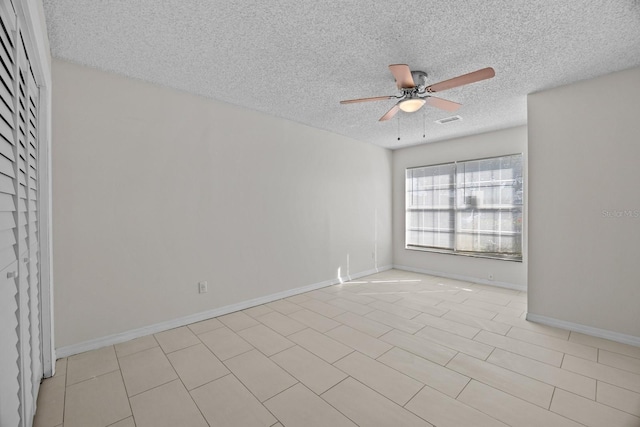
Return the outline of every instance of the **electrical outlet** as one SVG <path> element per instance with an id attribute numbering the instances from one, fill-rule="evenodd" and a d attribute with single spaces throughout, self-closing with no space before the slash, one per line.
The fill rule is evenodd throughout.
<path id="1" fill-rule="evenodd" d="M 199 282 L 198 287 L 199 285 L 199 293 L 204 293 L 208 292 L 208 285 L 207 281 L 201 281 L 203 282 Z"/>

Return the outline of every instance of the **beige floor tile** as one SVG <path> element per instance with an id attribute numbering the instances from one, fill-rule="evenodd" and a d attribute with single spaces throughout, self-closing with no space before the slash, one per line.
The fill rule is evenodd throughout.
<path id="1" fill-rule="evenodd" d="M 625 370 L 638 374 L 640 374 L 640 359 L 635 358 L 617 353 L 612 352 L 605 350 L 601 349 L 599 350 L 598 361 L 599 363 Z"/>
<path id="2" fill-rule="evenodd" d="M 515 299 L 518 298 L 517 297 L 489 291 L 485 290 L 481 290 L 471 289 L 474 291 L 466 293 L 468 299 L 486 302 L 502 306 L 506 306 Z"/>
<path id="3" fill-rule="evenodd" d="M 364 315 L 374 310 L 373 308 L 350 300 L 338 297 L 327 302 L 329 304 L 350 312 L 360 315 Z"/>
<path id="4" fill-rule="evenodd" d="M 335 298 L 335 294 L 334 296 L 333 293 L 324 291 L 326 288 L 322 289 L 320 289 L 312 291 L 305 293 L 305 295 L 312 299 L 319 301 L 323 301 L 325 302 Z"/>
<path id="5" fill-rule="evenodd" d="M 451 348 L 477 358 L 486 359 L 493 350 L 492 346 L 475 341 L 437 329 L 427 326 L 419 331 L 416 335 L 439 344 L 443 346 Z"/>
<path id="6" fill-rule="evenodd" d="M 270 398 L 295 384 L 297 380 L 257 350 L 252 350 L 247 352 L 226 361 L 225 364 L 235 375 L 260 401 L 264 401 Z"/>
<path id="7" fill-rule="evenodd" d="M 360 295 L 369 298 L 370 298 L 374 301 L 380 300 L 374 296 L 382 291 L 378 290 L 380 289 L 375 288 L 373 282 L 369 281 L 364 281 L 355 285 L 351 285 L 348 289 L 348 291 L 356 295 Z"/>
<path id="8" fill-rule="evenodd" d="M 336 292 L 333 294 L 337 297 L 357 303 L 364 305 L 367 305 L 377 300 L 367 296 L 354 293 L 346 291 L 342 292 Z"/>
<path id="9" fill-rule="evenodd" d="M 219 316 L 218 319 L 233 331 L 237 332 L 244 329 L 258 325 L 259 323 L 258 321 L 246 314 L 241 311 L 231 313 L 223 316 Z"/>
<path id="10" fill-rule="evenodd" d="M 359 426 L 380 427 L 400 426 L 405 427 L 426 427 L 431 425 L 404 408 L 396 404 L 367 387 L 352 378 L 348 378 L 323 394 L 321 397 L 353 421 Z"/>
<path id="11" fill-rule="evenodd" d="M 264 325 L 258 323 L 258 325 L 239 331 L 238 334 L 244 339 L 267 356 L 270 356 L 294 345 L 291 341 Z"/>
<path id="12" fill-rule="evenodd" d="M 423 386 L 423 384 L 406 375 L 403 374 L 379 362 L 357 352 L 354 352 L 335 363 L 334 365 L 357 380 L 400 405 L 406 404 Z"/>
<path id="13" fill-rule="evenodd" d="M 539 333 L 563 339 L 568 339 L 570 331 L 528 321 L 519 317 L 515 317 L 502 314 L 498 314 L 494 319 L 494 321 L 504 324 Z"/>
<path id="14" fill-rule="evenodd" d="M 133 417 L 129 417 L 125 419 L 117 422 L 108 426 L 109 427 L 136 427 Z"/>
<path id="15" fill-rule="evenodd" d="M 65 394 L 65 376 L 56 376 L 45 380 L 41 383 L 37 401 L 37 410 L 34 421 L 34 427 L 54 427 L 60 425 L 63 421 Z"/>
<path id="16" fill-rule="evenodd" d="M 469 326 L 465 324 L 445 318 L 438 317 L 423 313 L 418 316 L 414 319 L 429 326 L 454 334 L 471 339 L 482 329 L 475 327 Z"/>
<path id="17" fill-rule="evenodd" d="M 244 313 L 254 318 L 267 314 L 271 312 L 275 311 L 267 305 L 259 305 L 243 310 Z"/>
<path id="18" fill-rule="evenodd" d="M 412 319 L 419 315 L 420 311 L 409 308 L 408 307 L 381 301 L 376 301 L 368 305 L 371 307 L 381 311 L 389 313 L 402 318 L 408 319 Z"/>
<path id="19" fill-rule="evenodd" d="M 494 311 L 491 311 L 454 302 L 450 301 L 445 301 L 437 305 L 437 307 L 452 310 L 450 311 L 460 312 L 482 318 L 492 320 L 498 313 Z"/>
<path id="20" fill-rule="evenodd" d="M 188 391 L 228 374 L 229 370 L 219 361 L 209 349 L 202 344 L 198 344 L 172 353 L 167 356 Z"/>
<path id="21" fill-rule="evenodd" d="M 485 301 L 480 301 L 476 299 L 471 298 L 466 301 L 462 304 L 469 306 L 483 309 L 501 314 L 517 317 L 521 316 L 524 312 L 524 310 L 514 308 L 510 307 L 506 307 L 501 305 Z"/>
<path id="22" fill-rule="evenodd" d="M 627 413 L 568 392 L 561 390 L 556 390 L 551 406 L 551 411 L 555 412 L 590 427 L 608 427 L 612 426 L 621 427 L 636 427 L 640 426 L 640 418 Z"/>
<path id="23" fill-rule="evenodd" d="M 363 281 L 361 282 L 352 281 L 334 285 L 322 289 L 324 292 L 332 295 L 335 297 L 342 297 L 345 295 L 358 295 L 358 291 L 359 293 L 367 283 Z M 367 304 L 375 299 L 371 299 L 370 301 L 361 303 Z"/>
<path id="24" fill-rule="evenodd" d="M 394 303 L 395 305 L 411 309 L 427 314 L 438 317 L 443 316 L 444 314 L 449 312 L 449 310 L 444 308 L 440 308 L 434 305 L 442 301 L 443 300 L 434 300 L 430 302 L 423 301 L 417 300 L 412 297 L 408 298 L 404 298 Z"/>
<path id="25" fill-rule="evenodd" d="M 64 416 L 64 426 L 69 427 L 103 427 L 123 419 L 131 415 L 131 411 L 120 372 L 116 371 L 87 380 L 67 387 Z"/>
<path id="26" fill-rule="evenodd" d="M 67 370 L 67 366 L 68 358 L 61 358 L 56 360 L 55 365 L 55 375 L 53 376 L 62 376 L 66 377 Z"/>
<path id="27" fill-rule="evenodd" d="M 395 347 L 378 358 L 378 361 L 387 365 L 437 390 L 454 398 L 459 394 L 469 381 L 470 378 L 423 358 L 399 348 Z"/>
<path id="28" fill-rule="evenodd" d="M 424 387 L 405 407 L 429 422 L 438 427 L 508 427 L 507 425 L 471 407 L 429 387 Z"/>
<path id="29" fill-rule="evenodd" d="M 305 301 L 309 300 L 312 297 L 305 295 L 307 294 L 298 294 L 284 299 L 295 304 Z"/>
<path id="30" fill-rule="evenodd" d="M 528 305 L 526 301 L 512 301 L 506 306 L 509 307 L 518 309 L 522 312 L 526 312 L 528 307 Z"/>
<path id="31" fill-rule="evenodd" d="M 340 325 L 337 321 L 321 315 L 315 312 L 306 309 L 302 309 L 293 313 L 287 316 L 311 328 L 323 333 Z"/>
<path id="32" fill-rule="evenodd" d="M 217 329 L 224 326 L 217 318 L 210 319 L 188 325 L 188 327 L 193 333 L 197 335 Z"/>
<path id="33" fill-rule="evenodd" d="M 596 384 L 595 380 L 572 372 L 518 355 L 500 349 L 496 349 L 487 360 L 490 363 L 535 379 L 568 391 L 579 394 L 588 398 L 595 399 Z"/>
<path id="34" fill-rule="evenodd" d="M 474 380 L 472 380 L 462 392 L 458 398 L 458 400 L 510 426 L 527 427 L 539 427 L 543 426 L 564 427 L 579 427 L 581 426 L 577 423 L 540 407 L 483 384 Z"/>
<path id="35" fill-rule="evenodd" d="M 360 316 L 350 312 L 347 312 L 335 317 L 334 319 L 344 324 L 369 335 L 377 338 L 393 329 L 388 326 L 370 319 Z"/>
<path id="36" fill-rule="evenodd" d="M 640 375 L 580 358 L 569 355 L 565 355 L 562 366 L 563 369 L 583 375 L 592 378 L 636 392 L 640 393 Z"/>
<path id="37" fill-rule="evenodd" d="M 159 345 L 153 335 L 148 335 L 146 336 L 140 337 L 126 342 L 115 345 L 115 350 L 118 357 L 122 357 L 141 351 L 155 347 Z"/>
<path id="38" fill-rule="evenodd" d="M 441 277 L 437 277 L 433 283 L 438 286 L 445 290 L 452 291 L 457 291 L 453 294 L 457 295 L 460 291 L 464 291 L 464 299 L 466 299 L 468 293 L 473 291 L 474 289 L 472 284 L 464 281 L 446 278 Z"/>
<path id="39" fill-rule="evenodd" d="M 563 339 L 550 336 L 529 331 L 515 327 L 513 327 L 506 336 L 513 338 L 543 347 L 558 351 L 585 359 L 595 361 L 597 360 L 597 349 L 585 345 L 572 342 Z"/>
<path id="40" fill-rule="evenodd" d="M 632 357 L 639 358 L 640 360 L 640 347 L 634 346 L 605 339 L 591 336 L 575 332 L 571 332 L 569 339 L 569 341 L 603 349 Z"/>
<path id="41" fill-rule="evenodd" d="M 597 389 L 597 401 L 604 404 L 621 410 L 636 416 L 640 417 L 640 393 L 636 393 L 619 387 L 614 386 L 604 382 L 598 382 Z"/>
<path id="42" fill-rule="evenodd" d="M 569 416 L 587 425 L 640 425 L 640 348 L 530 322 L 518 314 L 526 308 L 526 293 L 400 271 L 390 270 L 359 280 L 301 294 L 225 316 L 226 323 L 240 333 L 236 333 L 217 318 L 149 336 L 56 361 L 56 376 L 42 383 L 33 427 L 64 427 L 72 426 L 135 427 L 135 421 L 122 402 L 143 402 L 147 412 L 134 409 L 143 426 L 184 425 L 205 426 L 201 411 L 212 425 L 278 426 L 296 424 L 336 425 L 348 418 L 357 425 L 429 425 L 425 419 L 440 427 L 466 425 L 578 426 Z M 261 400 L 284 418 L 282 424 L 261 404 Z M 240 335 L 272 357 L 266 357 Z M 141 399 L 157 392 L 161 398 Z M 186 421 L 175 414 L 186 412 Z M 493 347 L 485 362 L 481 358 Z M 93 408 L 105 398 L 107 403 Z M 200 411 L 191 398 L 198 400 Z M 322 419 L 337 416 L 336 421 Z"/>
<path id="43" fill-rule="evenodd" d="M 537 405 L 543 408 L 548 409 L 554 391 L 554 387 L 550 385 L 501 367 L 475 358 L 461 353 L 459 353 L 448 363 L 446 367 L 461 374 L 465 375 L 483 383 Z"/>
<path id="44" fill-rule="evenodd" d="M 392 348 L 392 345 L 359 331 L 344 325 L 342 325 L 326 333 L 326 335 L 362 353 L 374 359 L 385 353 Z"/>
<path id="45" fill-rule="evenodd" d="M 234 375 L 228 375 L 224 377 L 209 383 L 192 391 L 191 394 L 195 402 L 210 425 L 216 426 L 269 427 L 277 421 L 261 403 L 249 391 Z"/>
<path id="46" fill-rule="evenodd" d="M 329 318 L 332 318 L 345 312 L 345 310 L 336 306 L 330 305 L 325 302 L 313 299 L 298 304 L 307 309 Z"/>
<path id="47" fill-rule="evenodd" d="M 176 380 L 145 392 L 131 398 L 130 400 L 136 424 L 136 427 L 174 427 L 178 426 L 201 427 L 208 427 L 208 424 L 203 417 L 198 408 L 180 381 Z"/>
<path id="48" fill-rule="evenodd" d="M 113 346 L 109 346 L 103 348 L 83 353 L 69 357 L 67 361 L 67 386 L 114 371 L 119 369 L 117 357 Z"/>
<path id="49" fill-rule="evenodd" d="M 480 284 L 466 282 L 462 282 L 464 288 L 471 288 L 471 290 L 480 290 L 481 293 L 487 293 L 499 295 L 507 296 L 511 298 L 517 298 L 521 296 L 523 292 L 518 290 L 505 288 L 497 286 Z"/>
<path id="50" fill-rule="evenodd" d="M 294 346 L 271 357 L 272 360 L 317 394 L 321 394 L 348 376 L 338 369 L 306 350 L 298 346 Z"/>
<path id="51" fill-rule="evenodd" d="M 457 351 L 440 345 L 420 337 L 396 330 L 393 330 L 380 337 L 381 340 L 436 363 L 445 366 L 457 353 Z"/>
<path id="52" fill-rule="evenodd" d="M 375 310 L 364 316 L 367 318 L 378 322 L 407 333 L 412 334 L 422 329 L 425 325 L 414 320 L 403 318 L 385 311 Z"/>
<path id="53" fill-rule="evenodd" d="M 302 309 L 303 307 L 288 301 L 284 300 L 280 300 L 265 304 L 270 308 L 283 314 L 288 315 Z"/>
<path id="54" fill-rule="evenodd" d="M 236 333 L 225 327 L 209 332 L 205 333 L 199 336 L 200 340 L 222 361 L 236 356 L 254 348 Z"/>
<path id="55" fill-rule="evenodd" d="M 468 292 L 465 288 L 465 293 L 460 291 L 464 289 L 458 287 L 447 285 L 443 283 L 439 283 L 439 277 L 429 282 L 422 283 L 412 292 L 412 296 L 415 295 L 415 298 L 427 301 L 439 300 L 439 302 L 444 301 L 444 295 L 452 295 L 458 297 L 462 294 L 464 294 L 464 298 L 460 298 L 460 302 L 466 300 Z"/>
<path id="56" fill-rule="evenodd" d="M 348 426 L 357 427 L 357 426 L 325 401 L 309 390 L 303 384 L 298 384 L 288 389 L 265 402 L 265 406 L 283 423 L 288 426 L 320 427 L 331 426 L 331 427 Z"/>
<path id="57" fill-rule="evenodd" d="M 200 343 L 199 339 L 196 336 L 188 327 L 184 326 L 184 327 L 177 328 L 155 334 L 155 337 L 165 353 L 169 353 Z"/>
<path id="58" fill-rule="evenodd" d="M 389 303 L 393 303 L 398 301 L 403 298 L 394 292 L 388 292 L 384 291 L 378 292 L 364 291 L 357 294 L 368 296 L 374 298 L 375 300 Z"/>
<path id="59" fill-rule="evenodd" d="M 133 396 L 142 392 L 166 383 L 170 382 L 178 377 L 167 357 L 159 347 L 155 347 L 120 358 L 120 366 L 127 390 L 128 396 Z"/>
<path id="60" fill-rule="evenodd" d="M 256 317 L 257 320 L 282 335 L 286 336 L 299 331 L 305 329 L 307 326 L 295 320 L 276 311 L 272 311 L 271 313 Z"/>
<path id="61" fill-rule="evenodd" d="M 512 326 L 491 320 L 481 318 L 459 312 L 449 311 L 441 317 L 450 320 L 487 331 L 503 335 L 507 333 Z"/>
<path id="62" fill-rule="evenodd" d="M 536 360 L 553 366 L 560 367 L 564 354 L 560 352 L 542 347 L 512 338 L 485 331 L 481 331 L 473 340 L 484 343 L 492 346 L 498 348 Z"/>
<path id="63" fill-rule="evenodd" d="M 330 363 L 333 363 L 350 353 L 354 350 L 342 344 L 327 336 L 312 329 L 306 329 L 289 336 L 289 339 L 312 353 Z"/>
<path id="64" fill-rule="evenodd" d="M 422 305 L 435 306 L 445 301 L 444 299 L 437 297 L 441 293 L 440 291 L 426 290 L 418 293 L 414 293 L 410 295 L 405 296 L 402 301 L 398 301 L 396 304 L 402 305 L 405 302 L 414 302 Z M 446 308 L 442 310 L 448 311 Z M 422 311 L 417 308 L 419 311 Z"/>

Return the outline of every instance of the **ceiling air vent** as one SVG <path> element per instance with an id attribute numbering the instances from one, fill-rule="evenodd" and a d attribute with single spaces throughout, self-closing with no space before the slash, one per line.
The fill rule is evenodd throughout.
<path id="1" fill-rule="evenodd" d="M 457 115 L 455 116 L 453 116 L 441 119 L 435 121 L 435 123 L 441 124 L 445 124 L 461 120 L 463 118 Z"/>

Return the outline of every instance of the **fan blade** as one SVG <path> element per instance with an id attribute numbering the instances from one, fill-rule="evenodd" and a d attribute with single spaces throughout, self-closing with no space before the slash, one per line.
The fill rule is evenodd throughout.
<path id="1" fill-rule="evenodd" d="M 394 64 L 388 66 L 395 79 L 397 84 L 397 89 L 407 88 L 411 88 L 416 87 L 410 71 L 408 65 L 404 64 Z"/>
<path id="2" fill-rule="evenodd" d="M 461 104 L 441 98 L 431 96 L 426 98 L 426 103 L 432 106 L 446 111 L 453 112 L 457 110 L 461 107 Z"/>
<path id="3" fill-rule="evenodd" d="M 381 121 L 385 121 L 390 119 L 394 117 L 395 115 L 399 110 L 399 106 L 400 105 L 396 104 L 385 114 L 378 120 Z"/>
<path id="4" fill-rule="evenodd" d="M 396 97 L 392 96 L 381 96 L 379 97 L 375 97 L 356 99 L 346 100 L 340 101 L 340 104 L 347 104 L 365 102 L 375 101 L 386 100 L 391 99 Z"/>
<path id="5" fill-rule="evenodd" d="M 427 85 L 426 91 L 430 93 L 438 92 L 446 90 L 491 78 L 495 76 L 494 68 L 488 67 L 483 69 L 463 75 L 447 80 L 428 86 Z"/>

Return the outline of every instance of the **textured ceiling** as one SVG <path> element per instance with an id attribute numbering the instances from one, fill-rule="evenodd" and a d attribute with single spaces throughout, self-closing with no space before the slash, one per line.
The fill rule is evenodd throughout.
<path id="1" fill-rule="evenodd" d="M 52 56 L 246 107 L 389 148 L 395 148 L 514 126 L 526 123 L 526 94 L 640 65 L 640 0 L 443 0 L 329 1 L 305 0 L 44 0 Z M 463 120 L 442 125 L 433 122 L 453 114 L 427 106 L 415 114 L 399 112 L 397 118 L 384 123 L 377 120 L 396 102 L 392 100 L 340 106 L 339 101 L 344 99 L 397 94 L 394 80 L 387 67 L 395 63 L 407 63 L 412 69 L 428 72 L 430 84 L 491 65 L 497 72 L 493 79 L 437 94 L 464 105 L 457 113 Z"/>

